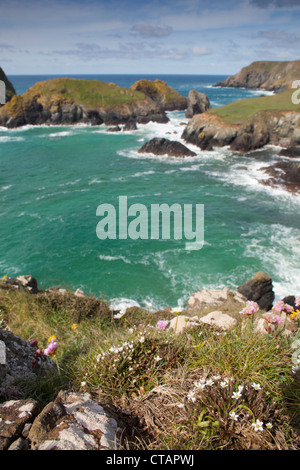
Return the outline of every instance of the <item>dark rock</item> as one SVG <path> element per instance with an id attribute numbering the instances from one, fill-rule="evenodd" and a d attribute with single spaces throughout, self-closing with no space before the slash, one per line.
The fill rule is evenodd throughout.
<path id="1" fill-rule="evenodd" d="M 267 311 L 271 309 L 273 304 L 274 299 L 274 295 L 272 281 L 271 277 L 261 271 L 256 273 L 256 274 L 252 279 L 248 280 L 236 289 L 249 300 L 255 301 L 259 306 L 261 310 Z"/>
<path id="2" fill-rule="evenodd" d="M 300 147 L 287 147 L 289 148 L 282 149 L 279 153 L 278 155 L 281 156 L 286 156 L 292 158 L 300 158 Z"/>
<path id="3" fill-rule="evenodd" d="M 120 126 L 114 126 L 116 127 L 111 127 L 107 129 L 107 132 L 120 132 L 121 130 Z"/>
<path id="4" fill-rule="evenodd" d="M 191 118 L 196 114 L 200 114 L 206 112 L 209 108 L 210 110 L 211 106 L 208 98 L 206 94 L 198 92 L 199 91 L 194 90 L 190 90 L 188 96 L 188 102 L 187 100 L 188 107 L 185 115 L 187 118 Z"/>
<path id="5" fill-rule="evenodd" d="M 138 153 L 152 153 L 155 155 L 165 155 L 178 157 L 193 156 L 197 155 L 179 142 L 170 140 L 163 138 L 154 138 L 147 142 L 139 149 Z"/>
<path id="6" fill-rule="evenodd" d="M 127 123 L 126 122 L 123 128 L 123 131 L 129 131 L 136 130 L 137 128 L 136 122 L 134 120 L 130 119 Z"/>
<path id="7" fill-rule="evenodd" d="M 288 191 L 295 192 L 300 192 L 300 162 L 296 161 L 280 161 L 282 162 L 277 162 L 269 167 L 265 167 L 260 169 L 272 177 L 264 181 L 264 183 L 270 186 L 284 186 Z"/>
<path id="8" fill-rule="evenodd" d="M 295 309 L 296 307 L 295 303 L 296 299 L 295 296 L 291 295 L 289 296 L 287 296 L 282 299 L 282 301 L 286 304 L 290 305 L 291 306 Z"/>

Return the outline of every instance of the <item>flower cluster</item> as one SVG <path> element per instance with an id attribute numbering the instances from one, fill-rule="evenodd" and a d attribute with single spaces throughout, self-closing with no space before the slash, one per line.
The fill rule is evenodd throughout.
<path id="1" fill-rule="evenodd" d="M 293 307 L 288 304 L 284 303 L 281 299 L 281 301 L 276 301 L 273 306 L 273 312 L 278 312 L 276 313 L 281 314 L 282 312 L 286 312 L 288 313 L 292 312 L 293 308 Z"/>
<path id="2" fill-rule="evenodd" d="M 48 340 L 48 344 L 49 343 L 46 349 L 44 349 L 44 355 L 49 356 L 53 355 L 56 353 L 57 347 L 56 337 L 55 336 L 51 336 Z"/>
<path id="3" fill-rule="evenodd" d="M 252 301 L 247 301 L 246 303 L 246 307 L 239 312 L 241 314 L 250 317 L 259 310 L 259 306 L 256 302 Z"/>
<path id="4" fill-rule="evenodd" d="M 279 315 L 272 312 L 268 312 L 264 314 L 263 313 L 263 318 L 268 322 L 266 323 L 274 324 L 278 324 L 278 325 L 284 322 L 284 318 Z"/>

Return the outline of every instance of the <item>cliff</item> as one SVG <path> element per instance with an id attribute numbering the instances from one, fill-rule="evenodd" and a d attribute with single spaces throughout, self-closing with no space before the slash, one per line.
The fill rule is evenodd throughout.
<path id="1" fill-rule="evenodd" d="M 277 93 L 283 91 L 292 87 L 292 82 L 300 78 L 300 60 L 296 61 L 288 61 L 284 62 L 270 61 L 257 61 L 245 67 L 238 73 L 229 77 L 223 82 L 218 82 L 216 86 L 227 87 L 233 87 L 238 88 L 242 87 L 251 89 L 258 88 L 265 90 L 273 91 Z"/>
<path id="2" fill-rule="evenodd" d="M 166 111 L 179 110 L 185 110 L 187 107 L 187 99 L 179 93 L 169 86 L 163 81 L 156 79 L 153 82 L 149 80 L 143 79 L 136 82 L 130 89 L 134 91 L 138 91 L 141 92 L 152 99 L 159 106 Z"/>
<path id="3" fill-rule="evenodd" d="M 37 83 L 22 95 L 16 95 L 12 97 L 11 101 L 0 109 L 0 125 L 11 128 L 29 124 L 35 125 L 42 124 L 64 124 L 87 123 L 94 125 L 127 123 L 130 119 L 142 124 L 151 121 L 162 122 L 167 122 L 168 120 L 163 108 L 142 92 L 124 88 L 111 83 L 107 83 L 96 80 L 88 80 L 64 78 L 60 78 Z"/>
<path id="4" fill-rule="evenodd" d="M 206 149 L 210 150 L 214 147 L 230 146 L 232 150 L 246 152 L 260 148 L 267 144 L 272 144 L 284 147 L 296 146 L 300 145 L 300 105 L 293 104 L 292 99 L 292 91 L 288 90 L 280 94 L 272 96 L 240 100 L 219 108 L 211 109 L 205 113 L 194 116 L 190 121 L 184 131 L 182 136 L 185 140 L 198 146 L 202 149 Z"/>
<path id="5" fill-rule="evenodd" d="M 13 85 L 8 79 L 5 73 L 1 67 L 0 68 L 0 80 L 4 82 L 6 86 L 6 102 L 10 101 L 12 97 L 16 94 L 16 92 Z"/>

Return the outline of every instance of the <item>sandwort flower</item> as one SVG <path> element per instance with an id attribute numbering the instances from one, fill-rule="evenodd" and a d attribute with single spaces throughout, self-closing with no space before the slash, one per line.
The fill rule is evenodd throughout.
<path id="1" fill-rule="evenodd" d="M 255 423 L 252 423 L 252 427 L 253 426 L 255 431 L 257 432 L 258 431 L 263 431 L 263 422 L 258 419 L 257 419 Z"/>
<path id="2" fill-rule="evenodd" d="M 232 410 L 229 414 L 230 417 L 235 421 L 237 421 L 239 416 L 240 415 L 238 415 L 233 411 Z"/>

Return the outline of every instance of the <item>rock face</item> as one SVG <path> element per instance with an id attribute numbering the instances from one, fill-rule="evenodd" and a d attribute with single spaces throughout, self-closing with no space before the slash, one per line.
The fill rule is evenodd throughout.
<path id="1" fill-rule="evenodd" d="M 141 147 L 138 152 L 141 153 L 151 153 L 155 155 L 166 155 L 176 157 L 187 157 L 196 156 L 196 154 L 179 142 L 170 140 L 163 138 L 154 138 L 147 142 Z"/>
<path id="2" fill-rule="evenodd" d="M 211 150 L 216 147 L 230 146 L 231 150 L 242 152 L 247 152 L 261 148 L 268 144 L 285 146 L 290 145 L 299 145 L 300 139 L 298 124 L 300 116 L 300 113 L 291 111 L 274 114 L 270 112 L 259 113 L 242 124 L 229 124 L 217 115 L 206 113 L 194 116 L 187 125 L 182 135 L 184 140 L 198 146 L 203 150 Z"/>
<path id="3" fill-rule="evenodd" d="M 202 311 L 208 307 L 212 307 L 224 305 L 228 300 L 232 300 L 232 301 L 241 305 L 245 303 L 246 298 L 238 292 L 225 287 L 222 289 L 203 289 L 196 292 L 192 294 L 188 301 L 187 308 L 187 312 L 193 312 Z"/>
<path id="4" fill-rule="evenodd" d="M 16 383 L 16 379 L 26 379 L 34 382 L 38 376 L 56 372 L 56 366 L 47 356 L 43 356 L 43 361 L 37 361 L 37 357 L 35 353 L 36 348 L 33 347 L 26 341 L 7 330 L 0 328 L 0 343 L 2 354 L 5 359 L 0 366 L 1 371 L 0 394 L 0 400 L 7 396 L 12 397 L 21 397 L 22 384 L 21 386 Z"/>
<path id="5" fill-rule="evenodd" d="M 280 62 L 257 61 L 245 67 L 238 73 L 229 77 L 223 82 L 218 82 L 216 86 L 227 87 L 240 87 L 253 89 L 254 88 L 259 88 L 272 91 L 279 92 L 291 87 L 294 80 L 296 80 L 300 75 L 300 61 Z"/>
<path id="6" fill-rule="evenodd" d="M 12 97 L 16 94 L 16 92 L 13 85 L 8 79 L 5 73 L 1 67 L 0 68 L 0 80 L 4 82 L 6 87 L 6 102 L 10 101 Z"/>
<path id="7" fill-rule="evenodd" d="M 260 169 L 271 177 L 267 179 L 263 182 L 270 186 L 284 186 L 286 190 L 296 193 L 300 192 L 300 161 L 279 161 L 269 167 L 265 167 Z"/>
<path id="8" fill-rule="evenodd" d="M 187 108 L 187 99 L 181 95 L 176 91 L 172 88 L 167 85 L 164 81 L 157 79 L 153 81 L 143 79 L 136 82 L 136 83 L 131 86 L 131 90 L 138 91 L 143 93 L 156 103 L 159 107 L 165 111 L 179 110 L 183 110 Z"/>
<path id="9" fill-rule="evenodd" d="M 249 300 L 255 301 L 259 306 L 261 310 L 267 311 L 271 309 L 274 299 L 274 293 L 273 288 L 272 281 L 271 277 L 261 271 L 256 273 L 256 274 L 253 278 L 248 280 L 236 289 Z"/>
<path id="10" fill-rule="evenodd" d="M 60 391 L 53 403 L 52 401 L 40 412 L 38 403 L 32 399 L 22 400 L 11 400 L 0 405 L 0 450 L 118 450 L 118 425 L 114 418 L 87 394 Z"/>
<path id="11" fill-rule="evenodd" d="M 139 123 L 145 123 L 152 121 L 163 123 L 168 122 L 168 118 L 162 108 L 148 96 L 138 91 L 130 90 L 115 85 L 93 80 L 63 79 L 54 79 L 37 83 L 21 96 L 15 95 L 10 102 L 0 108 L 0 125 L 10 128 L 22 126 L 27 124 L 36 125 L 45 124 L 54 125 L 84 123 L 95 125 L 107 124 L 112 125 L 124 124 L 133 120 Z"/>
<path id="12" fill-rule="evenodd" d="M 211 108 L 211 106 L 208 98 L 206 94 L 198 92 L 199 91 L 194 90 L 190 90 L 189 93 L 188 97 L 187 104 L 186 118 L 191 118 L 196 114 L 201 114 L 205 112 L 209 109 Z"/>

